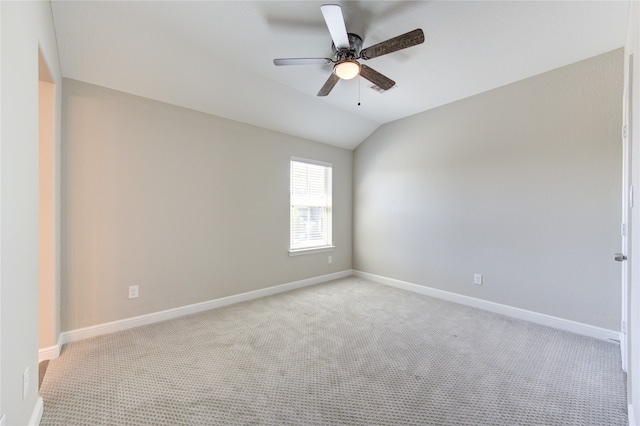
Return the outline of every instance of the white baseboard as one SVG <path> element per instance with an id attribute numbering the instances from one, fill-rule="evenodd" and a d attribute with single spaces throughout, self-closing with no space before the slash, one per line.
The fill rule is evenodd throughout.
<path id="1" fill-rule="evenodd" d="M 628 416 L 629 426 L 638 426 L 638 424 L 635 419 L 635 415 L 633 406 L 634 405 L 630 404 L 628 406 Z"/>
<path id="2" fill-rule="evenodd" d="M 38 426 L 40 423 L 43 413 L 43 398 L 39 396 L 38 396 L 28 424 L 30 426 Z"/>
<path id="3" fill-rule="evenodd" d="M 38 361 L 39 363 L 45 360 L 49 360 L 57 358 L 60 354 L 60 347 L 61 349 L 60 339 L 57 345 L 52 346 L 39 349 L 39 357 Z"/>
<path id="4" fill-rule="evenodd" d="M 208 301 L 148 314 L 68 331 L 61 333 L 59 346 L 81 340 L 154 323 L 238 303 L 276 294 L 300 288 L 351 276 L 352 270 L 344 271 L 288 283 Z"/>
<path id="5" fill-rule="evenodd" d="M 403 281 L 363 272 L 359 271 L 353 271 L 353 275 L 368 280 L 421 294 L 446 300 L 524 320 L 579 334 L 604 340 L 612 340 L 617 341 L 620 337 L 619 332 L 585 324 L 548 315 L 513 307 L 467 296 L 428 287 Z"/>

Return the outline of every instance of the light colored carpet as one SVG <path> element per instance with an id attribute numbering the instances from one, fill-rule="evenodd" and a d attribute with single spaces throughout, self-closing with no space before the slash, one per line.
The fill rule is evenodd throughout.
<path id="1" fill-rule="evenodd" d="M 625 377 L 619 366 L 619 347 L 615 344 L 588 338 L 354 278 L 342 280 L 66 345 L 59 358 L 50 362 L 41 390 L 44 401 L 43 425 L 418 425 L 627 425 Z"/>

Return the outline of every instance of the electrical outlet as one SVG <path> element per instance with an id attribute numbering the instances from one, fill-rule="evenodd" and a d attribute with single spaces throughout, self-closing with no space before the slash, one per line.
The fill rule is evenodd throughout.
<path id="1" fill-rule="evenodd" d="M 27 397 L 27 396 L 29 389 L 29 367 L 27 367 L 24 372 L 23 375 L 23 391 L 22 398 L 24 401 Z"/>
<path id="2" fill-rule="evenodd" d="M 482 274 L 474 274 L 474 284 L 478 285 L 482 285 L 483 283 L 483 279 Z"/>
<path id="3" fill-rule="evenodd" d="M 328 264 L 332 264 L 332 256 L 328 256 Z"/>
<path id="4" fill-rule="evenodd" d="M 139 286 L 135 285 L 137 286 L 129 286 L 129 299 L 136 298 L 138 297 L 139 293 Z"/>

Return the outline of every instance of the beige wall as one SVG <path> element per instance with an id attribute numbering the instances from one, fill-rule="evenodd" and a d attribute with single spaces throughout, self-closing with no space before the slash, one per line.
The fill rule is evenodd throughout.
<path id="1" fill-rule="evenodd" d="M 59 219 L 59 215 L 56 208 L 56 172 L 59 168 L 56 163 L 59 155 L 55 141 L 55 116 L 54 111 L 55 85 L 44 80 L 41 74 L 38 87 L 39 107 L 39 251 L 39 348 L 51 347 L 57 344 L 58 336 L 58 324 L 59 316 L 57 267 L 58 257 L 57 232 Z"/>
<path id="2" fill-rule="evenodd" d="M 354 269 L 366 272 L 609 329 L 620 330 L 620 266 L 611 259 L 620 246 L 622 50 L 618 50 L 382 126 L 354 152 Z M 484 274 L 483 286 L 473 285 L 474 272 Z"/>
<path id="3" fill-rule="evenodd" d="M 154 312 L 350 269 L 351 265 L 352 177 L 352 152 L 217 117 L 76 81 L 65 79 L 63 85 L 62 332 Z M 289 163 L 291 155 L 333 163 L 334 252 L 290 257 L 288 253 L 289 235 Z M 129 285 L 139 285 L 140 298 L 128 300 Z M 333 255 L 333 264 L 328 264 L 327 255 Z"/>
<path id="4" fill-rule="evenodd" d="M 38 390 L 38 238 L 39 232 L 38 203 L 38 110 L 39 50 L 48 65 L 53 83 L 60 84 L 60 71 L 57 48 L 49 2 L 11 2 L 1 1 L 0 6 L 0 51 L 1 73 L 0 156 L 0 363 L 1 394 L 0 399 L 0 414 L 6 414 L 6 425 L 23 425 L 38 418 Z M 30 370 L 29 391 L 25 399 L 22 398 L 22 378 L 26 367 Z M 54 143 L 59 145 L 59 115 L 55 116 Z M 53 107 L 60 113 L 60 97 L 56 90 Z"/>

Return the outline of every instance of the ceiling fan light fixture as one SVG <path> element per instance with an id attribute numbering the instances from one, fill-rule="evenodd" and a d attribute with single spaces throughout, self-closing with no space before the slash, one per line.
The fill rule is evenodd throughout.
<path id="1" fill-rule="evenodd" d="M 339 78 L 347 80 L 352 79 L 357 76 L 360 72 L 360 65 L 357 61 L 353 60 L 345 60 L 338 63 L 334 66 L 334 72 Z"/>

